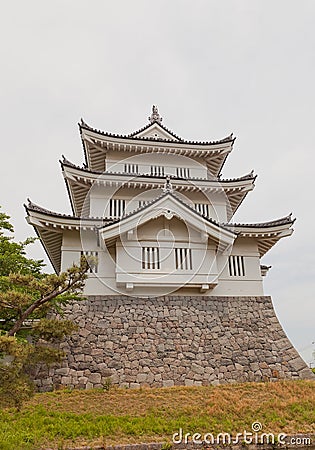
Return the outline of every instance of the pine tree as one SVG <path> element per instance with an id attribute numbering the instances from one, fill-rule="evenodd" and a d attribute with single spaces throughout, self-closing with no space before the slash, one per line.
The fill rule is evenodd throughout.
<path id="1" fill-rule="evenodd" d="M 62 319 L 62 309 L 69 301 L 81 299 L 89 263 L 86 259 L 81 258 L 80 266 L 75 265 L 58 275 L 43 273 L 43 261 L 30 259 L 26 257 L 26 247 L 35 240 L 30 238 L 23 242 L 18 243 L 7 233 L 13 233 L 14 229 L 9 220 L 9 216 L 0 211 L 0 405 L 21 407 L 22 403 L 34 393 L 34 385 L 32 381 L 32 372 L 39 363 L 51 363 L 60 361 L 63 355 L 58 349 L 56 345 L 63 337 L 70 334 L 76 329 L 76 325 L 70 321 Z"/>

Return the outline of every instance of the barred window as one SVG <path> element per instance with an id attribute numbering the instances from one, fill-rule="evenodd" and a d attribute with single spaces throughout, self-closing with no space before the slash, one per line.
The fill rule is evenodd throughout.
<path id="1" fill-rule="evenodd" d="M 232 276 L 245 276 L 245 271 L 244 256 L 232 255 L 230 256 L 229 257 L 229 275 Z"/>
<path id="2" fill-rule="evenodd" d="M 81 257 L 87 258 L 86 259 L 87 261 L 89 266 L 88 273 L 98 273 L 98 252 L 96 251 L 81 251 Z"/>
<path id="3" fill-rule="evenodd" d="M 139 201 L 138 202 L 138 206 L 139 208 L 144 206 L 144 205 L 148 203 L 148 201 L 146 200 L 141 200 Z"/>
<path id="4" fill-rule="evenodd" d="M 157 247 L 142 247 L 142 269 L 160 269 L 160 261 L 159 248 Z"/>
<path id="5" fill-rule="evenodd" d="M 121 199 L 110 199 L 109 208 L 109 216 L 112 217 L 117 218 L 121 217 L 124 213 L 125 209 L 125 200 Z"/>
<path id="6" fill-rule="evenodd" d="M 124 172 L 127 173 L 134 174 L 138 174 L 138 164 L 131 164 L 127 163 L 129 164 L 124 164 Z"/>
<path id="7" fill-rule="evenodd" d="M 175 263 L 176 269 L 183 270 L 192 270 L 192 254 L 191 249 L 185 248 L 175 248 Z"/>
<path id="8" fill-rule="evenodd" d="M 152 165 L 151 168 L 151 175 L 156 176 L 164 176 L 165 170 L 164 172 L 164 168 L 165 167 L 161 166 Z"/>
<path id="9" fill-rule="evenodd" d="M 176 170 L 177 177 L 182 178 L 189 178 L 190 176 L 190 170 L 191 169 L 187 168 L 178 167 Z"/>
<path id="10" fill-rule="evenodd" d="M 209 204 L 203 203 L 196 203 L 194 206 L 195 210 L 199 212 L 200 214 L 205 216 L 206 217 L 210 217 L 210 211 Z"/>

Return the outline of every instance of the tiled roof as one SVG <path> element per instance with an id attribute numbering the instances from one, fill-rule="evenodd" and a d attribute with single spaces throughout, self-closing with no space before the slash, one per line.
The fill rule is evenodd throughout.
<path id="1" fill-rule="evenodd" d="M 67 217 L 76 218 L 73 216 L 60 213 L 57 213 L 42 207 L 34 203 L 28 198 L 27 201 L 28 201 L 28 205 L 24 204 L 24 207 L 28 210 L 30 210 L 42 213 L 56 216 L 61 217 Z"/>
<path id="2" fill-rule="evenodd" d="M 134 133 L 128 135 L 116 134 L 106 132 L 93 128 L 81 119 L 81 123 L 78 124 L 81 132 L 81 129 L 85 129 L 99 134 L 103 136 L 124 139 L 143 140 L 147 141 L 160 142 L 166 142 L 173 143 L 174 141 L 170 139 L 166 139 L 149 137 L 138 137 L 133 135 L 146 129 L 153 124 L 150 124 L 139 130 Z M 179 140 L 179 143 L 193 145 L 213 145 L 222 143 L 233 142 L 235 141 L 235 137 L 233 137 L 233 133 L 227 137 L 220 140 L 212 141 L 193 141 L 185 140 L 177 136 L 172 132 L 165 127 L 159 124 L 163 129 L 172 135 Z"/>
<path id="3" fill-rule="evenodd" d="M 257 175 L 254 175 L 254 171 L 253 170 L 248 174 L 244 175 L 240 177 L 232 178 L 223 178 L 222 180 L 220 176 L 218 179 L 218 181 L 221 182 L 234 182 L 238 181 L 255 180 L 257 177 Z"/>
<path id="4" fill-rule="evenodd" d="M 75 164 L 71 162 L 62 155 L 63 159 L 64 160 L 60 160 L 60 164 L 65 166 L 72 167 L 87 173 L 99 175 L 103 174 L 106 175 L 111 175 L 115 176 L 116 175 L 130 177 L 131 175 L 135 177 L 155 178 L 165 178 L 165 176 L 154 175 L 142 173 L 137 173 L 115 172 L 107 171 L 103 172 L 89 169 L 90 168 L 80 166 Z M 180 179 L 202 181 L 217 181 L 221 183 L 225 183 L 241 181 L 252 180 L 257 178 L 257 177 L 252 170 L 250 173 L 240 177 L 231 178 L 227 178 L 215 177 L 211 179 L 196 177 L 188 177 L 182 178 L 175 175 L 168 175 L 172 180 Z"/>
<path id="5" fill-rule="evenodd" d="M 59 161 L 62 165 L 66 165 L 70 167 L 77 168 L 77 169 L 89 171 L 89 169 L 86 169 L 80 166 L 76 165 L 70 161 L 63 155 L 62 156 L 62 160 L 59 160 Z"/>
<path id="6" fill-rule="evenodd" d="M 72 215 L 60 213 L 55 212 L 42 207 L 34 203 L 29 199 L 26 200 L 28 200 L 28 204 L 23 204 L 27 212 L 29 210 L 51 216 L 82 221 L 111 222 L 112 222 L 112 219 L 108 219 L 100 217 L 83 217 Z"/>
<path id="7" fill-rule="evenodd" d="M 124 215 L 118 219 L 109 219 L 98 217 L 81 217 L 54 212 L 35 204 L 28 199 L 28 205 L 24 205 L 27 211 L 30 210 L 51 216 L 77 220 L 80 221 L 85 221 L 106 222 L 106 225 L 100 224 L 102 226 L 108 226 L 112 224 L 117 223 L 126 218 L 146 209 L 151 205 L 157 203 L 160 199 L 169 195 L 174 198 L 193 213 L 201 217 L 207 221 L 226 230 L 231 232 L 231 228 L 266 228 L 284 225 L 293 224 L 296 219 L 292 219 L 292 213 L 282 218 L 275 220 L 266 222 L 249 224 L 235 223 L 221 223 L 202 214 L 186 203 L 173 192 L 163 192 L 161 195 L 146 203 L 142 206 Z M 234 232 L 239 233 L 236 229 Z"/>
<path id="8" fill-rule="evenodd" d="M 289 214 L 289 215 L 282 218 L 271 221 L 259 223 L 245 224 L 240 223 L 226 224 L 225 225 L 229 227 L 239 227 L 243 228 L 246 227 L 255 228 L 274 227 L 283 225 L 292 224 L 294 223 L 296 219 L 292 219 L 292 213 Z"/>

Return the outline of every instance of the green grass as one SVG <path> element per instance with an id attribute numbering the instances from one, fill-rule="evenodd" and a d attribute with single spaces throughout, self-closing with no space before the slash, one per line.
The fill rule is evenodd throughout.
<path id="1" fill-rule="evenodd" d="M 38 394 L 18 412 L 12 409 L 0 410 L 0 450 L 33 450 L 47 447 L 60 449 L 77 445 L 91 444 L 106 445 L 123 443 L 164 442 L 171 441 L 173 434 L 181 428 L 186 432 L 215 433 L 223 432 L 235 434 L 244 430 L 251 431 L 251 424 L 255 421 L 262 422 L 264 432 L 305 433 L 315 433 L 315 381 L 286 381 L 275 383 L 251 383 L 203 387 L 181 387 L 157 389 L 146 388 L 137 390 L 123 389 L 76 391 L 65 390 L 42 394 Z"/>

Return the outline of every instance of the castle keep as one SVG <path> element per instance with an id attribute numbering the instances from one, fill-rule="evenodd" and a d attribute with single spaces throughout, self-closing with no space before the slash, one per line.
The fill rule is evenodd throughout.
<path id="1" fill-rule="evenodd" d="M 116 384 L 132 387 L 143 385 L 160 386 L 203 384 L 226 382 L 311 377 L 310 371 L 287 339 L 275 315 L 270 298 L 263 295 L 263 278 L 270 268 L 262 264 L 261 259 L 281 238 L 292 234 L 292 215 L 269 222 L 250 224 L 233 224 L 233 216 L 249 192 L 253 190 L 256 176 L 252 173 L 233 179 L 224 179 L 221 174 L 225 162 L 233 147 L 235 138 L 231 135 L 219 141 L 195 142 L 184 140 L 165 127 L 155 105 L 146 127 L 127 135 L 115 135 L 92 128 L 83 121 L 79 124 L 85 160 L 83 167 L 76 166 L 65 158 L 60 162 L 74 214 L 66 215 L 52 212 L 31 202 L 26 206 L 28 222 L 33 225 L 56 272 L 60 272 L 80 260 L 81 255 L 93 256 L 85 291 L 86 300 L 67 306 L 66 314 L 78 323 L 79 331 L 62 344 L 67 356 L 61 368 L 52 369 L 39 383 L 42 390 L 60 384 L 76 387 L 101 387 L 108 378 Z"/>

